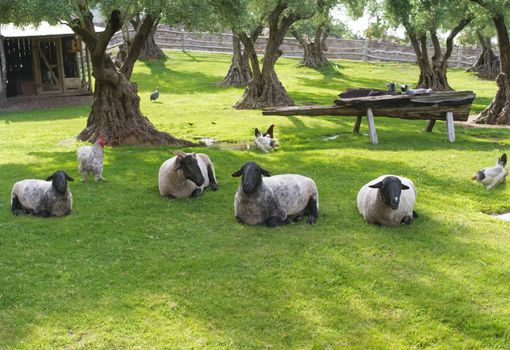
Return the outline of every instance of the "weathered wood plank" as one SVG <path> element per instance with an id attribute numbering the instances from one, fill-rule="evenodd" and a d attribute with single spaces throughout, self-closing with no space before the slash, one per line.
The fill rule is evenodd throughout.
<path id="1" fill-rule="evenodd" d="M 387 108 L 392 107 L 397 108 L 415 106 L 428 106 L 432 107 L 439 106 L 456 106 L 468 104 L 471 104 L 475 97 L 475 94 L 471 91 L 452 91 L 450 92 L 439 92 L 431 94 L 415 95 L 394 95 L 370 96 L 355 98 L 342 98 L 335 100 L 335 105 L 348 107 L 367 108 Z"/>
<path id="2" fill-rule="evenodd" d="M 452 143 L 455 142 L 455 137 L 454 122 L 453 116 L 451 112 L 447 112 L 446 115 L 446 123 L 447 127 L 448 141 Z"/>
<path id="3" fill-rule="evenodd" d="M 359 134 L 360 130 L 360 128 L 362 121 L 362 116 L 357 116 L 357 118 L 353 128 L 353 133 L 355 134 Z"/>
<path id="4" fill-rule="evenodd" d="M 378 144 L 378 140 L 377 133 L 375 126 L 374 117 L 373 112 L 371 108 L 368 108 L 367 111 L 367 118 L 369 133 L 372 145 L 373 144 Z"/>
<path id="5" fill-rule="evenodd" d="M 452 107 L 446 106 L 436 106 L 432 108 L 429 106 L 392 108 L 384 108 L 378 107 L 372 109 L 375 116 L 382 117 L 396 118 L 418 120 L 445 120 L 445 116 L 447 112 L 452 112 L 455 121 L 467 121 L 469 114 L 470 104 L 466 105 Z M 366 108 L 359 108 L 339 106 L 291 106 L 289 107 L 274 107 L 263 110 L 263 115 L 279 115 L 288 116 L 295 115 L 318 116 L 357 116 L 365 113 Z"/>
<path id="6" fill-rule="evenodd" d="M 435 125 L 436 121 L 437 120 L 431 119 L 433 120 L 429 120 L 426 127 L 425 131 L 428 132 L 432 132 L 433 129 Z"/>

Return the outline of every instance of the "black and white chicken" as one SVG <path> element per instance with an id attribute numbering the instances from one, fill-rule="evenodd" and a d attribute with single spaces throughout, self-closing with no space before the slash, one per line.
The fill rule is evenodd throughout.
<path id="1" fill-rule="evenodd" d="M 496 165 L 494 167 L 486 168 L 482 169 L 473 175 L 472 180 L 476 180 L 486 186 L 487 186 L 487 189 L 491 189 L 499 184 L 504 182 L 509 171 L 506 169 L 507 159 L 507 155 L 503 154 L 502 156 L 498 158 Z"/>
<path id="2" fill-rule="evenodd" d="M 258 129 L 259 128 L 255 128 L 255 135 L 254 142 L 257 148 L 261 150 L 262 152 L 267 153 L 271 151 L 275 148 L 277 147 L 276 140 L 275 142 L 274 135 L 274 124 L 272 124 L 267 130 L 265 133 L 261 133 Z"/>

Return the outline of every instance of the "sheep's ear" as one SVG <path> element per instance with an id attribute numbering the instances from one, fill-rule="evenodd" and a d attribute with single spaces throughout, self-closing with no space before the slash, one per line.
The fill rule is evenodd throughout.
<path id="1" fill-rule="evenodd" d="M 388 87 L 390 87 L 391 83 L 387 82 L 385 82 L 385 86 Z"/>
<path id="2" fill-rule="evenodd" d="M 186 153 L 180 150 L 177 150 L 172 153 L 179 158 L 184 158 L 188 155 Z"/>
<path id="3" fill-rule="evenodd" d="M 402 191 L 403 190 L 409 190 L 410 188 L 410 187 L 403 184 L 401 186 Z"/>
<path id="4" fill-rule="evenodd" d="M 367 186 L 369 187 L 372 188 L 381 188 L 383 184 L 382 181 L 375 184 Z"/>
<path id="5" fill-rule="evenodd" d="M 75 180 L 71 177 L 66 173 L 65 172 L 66 180 L 69 181 L 73 181 Z"/>
<path id="6" fill-rule="evenodd" d="M 271 176 L 270 172 L 262 168 L 260 168 L 260 170 L 261 174 L 267 177 L 270 177 Z"/>
<path id="7" fill-rule="evenodd" d="M 243 169 L 241 169 L 233 173 L 232 174 L 231 176 L 234 177 L 239 177 L 243 175 Z"/>
<path id="8" fill-rule="evenodd" d="M 259 128 L 255 128 L 255 137 L 259 137 L 261 134 L 259 130 L 257 129 Z"/>
<path id="9" fill-rule="evenodd" d="M 47 177 L 46 181 L 50 181 L 54 179 L 54 174 L 50 175 L 52 176 Z"/>

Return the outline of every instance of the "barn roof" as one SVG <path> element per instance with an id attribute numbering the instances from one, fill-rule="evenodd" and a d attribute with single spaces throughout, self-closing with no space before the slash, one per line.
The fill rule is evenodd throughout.
<path id="1" fill-rule="evenodd" d="M 52 36 L 65 36 L 76 35 L 69 26 L 62 24 L 55 25 L 51 25 L 46 22 L 41 22 L 38 26 L 32 25 L 21 26 L 17 26 L 13 24 L 4 24 L 0 25 L 0 36 L 7 38 L 39 37 Z M 103 31 L 103 28 L 95 27 L 96 32 Z"/>

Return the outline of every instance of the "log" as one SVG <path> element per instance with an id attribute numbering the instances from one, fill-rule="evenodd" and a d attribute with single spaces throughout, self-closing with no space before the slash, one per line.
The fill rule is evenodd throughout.
<path id="1" fill-rule="evenodd" d="M 452 112 L 454 121 L 468 121 L 470 105 L 452 106 L 443 106 L 399 107 L 376 107 L 372 108 L 374 115 L 381 117 L 398 118 L 416 120 L 445 120 L 446 112 Z M 279 107 L 267 108 L 262 111 L 263 115 L 273 115 L 292 116 L 296 115 L 313 116 L 357 116 L 366 112 L 367 108 L 362 108 L 338 106 L 301 106 Z"/>

